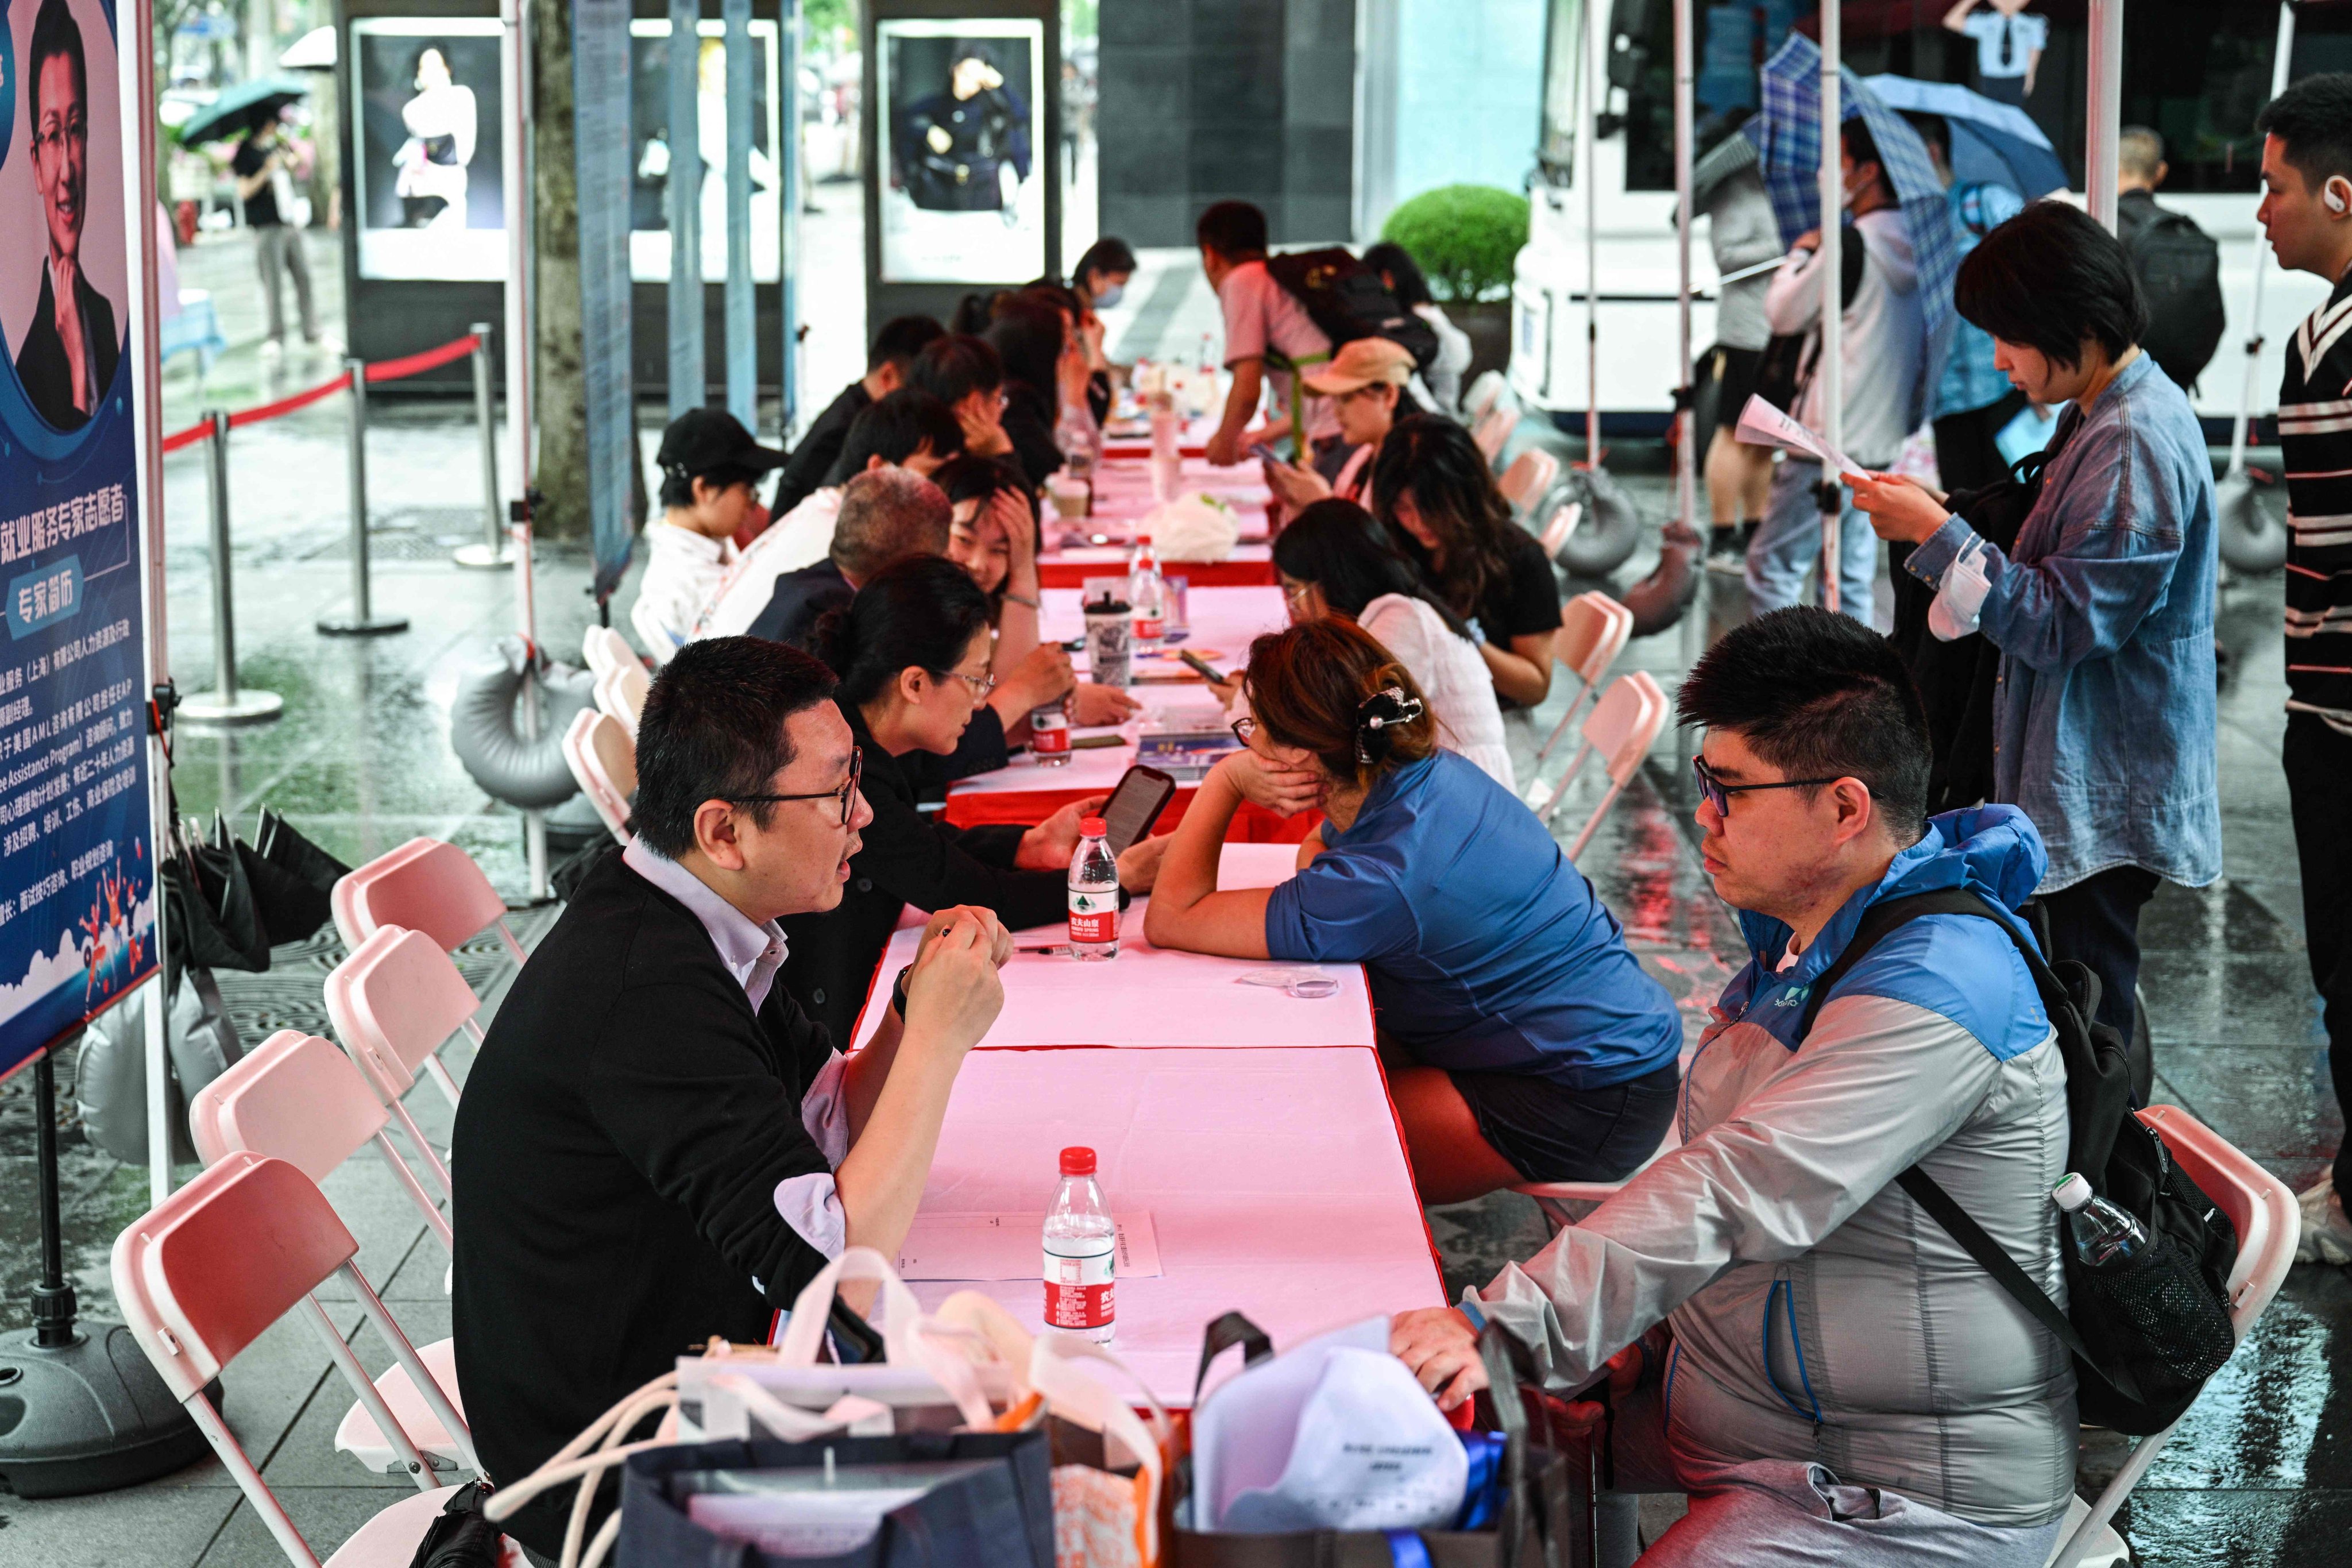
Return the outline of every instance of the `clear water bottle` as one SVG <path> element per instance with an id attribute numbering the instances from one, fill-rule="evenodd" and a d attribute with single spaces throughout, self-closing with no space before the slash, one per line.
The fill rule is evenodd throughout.
<path id="1" fill-rule="evenodd" d="M 1120 882 L 1117 858 L 1107 843 L 1107 826 L 1100 816 L 1087 816 L 1081 822 L 1081 839 L 1072 861 L 1068 879 L 1068 938 L 1074 956 L 1082 960 L 1109 960 L 1118 955 Z"/>
<path id="2" fill-rule="evenodd" d="M 1071 734 L 1064 702 L 1056 701 L 1031 710 L 1029 716 L 1032 754 L 1040 766 L 1066 766 L 1071 760 Z"/>
<path id="3" fill-rule="evenodd" d="M 2076 1173 L 2069 1173 L 2053 1192 L 2053 1201 L 2064 1214 L 2075 1256 L 2093 1270 L 2118 1268 L 2137 1256 L 2149 1244 L 2148 1233 L 2135 1216 L 2095 1194 L 2086 1178 Z"/>
<path id="4" fill-rule="evenodd" d="M 1046 1328 L 1081 1334 L 1097 1342 L 1110 1342 L 1115 1331 L 1116 1226 L 1095 1177 L 1097 1158 L 1090 1147 L 1070 1147 L 1060 1151 L 1061 1179 L 1043 1227 L 1044 1323 Z"/>
<path id="5" fill-rule="evenodd" d="M 1056 446 L 1065 460 L 1064 472 L 1071 479 L 1091 485 L 1101 439 L 1099 430 L 1087 408 L 1066 404 L 1062 406 L 1054 433 Z"/>
<path id="6" fill-rule="evenodd" d="M 1162 649 L 1165 629 L 1167 591 L 1156 560 L 1151 536 L 1139 535 L 1130 569 L 1129 599 L 1133 610 L 1132 647 L 1137 656 L 1155 655 Z"/>

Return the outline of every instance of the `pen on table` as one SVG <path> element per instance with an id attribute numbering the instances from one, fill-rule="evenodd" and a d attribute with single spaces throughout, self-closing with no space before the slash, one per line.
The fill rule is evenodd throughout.
<path id="1" fill-rule="evenodd" d="M 1015 950 L 1017 953 L 1067 956 L 1071 950 L 1067 943 L 1059 944 L 1019 946 Z"/>

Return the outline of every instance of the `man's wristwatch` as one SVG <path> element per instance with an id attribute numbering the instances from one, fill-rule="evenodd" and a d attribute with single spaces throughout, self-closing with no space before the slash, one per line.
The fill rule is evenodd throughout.
<path id="1" fill-rule="evenodd" d="M 905 1020 L 909 982 L 913 965 L 910 963 L 899 971 L 894 984 L 889 1005 L 891 1010 L 898 1015 L 902 1024 Z"/>

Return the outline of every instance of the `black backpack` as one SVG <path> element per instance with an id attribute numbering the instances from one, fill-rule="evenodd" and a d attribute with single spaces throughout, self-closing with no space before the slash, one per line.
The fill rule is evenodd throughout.
<path id="1" fill-rule="evenodd" d="M 2135 1216 L 2147 1229 L 2153 1244 L 2122 1271 L 2090 1270 L 2061 1239 L 2070 1304 L 2063 1313 L 2025 1271 L 1916 1163 L 1895 1181 L 2073 1354 L 2082 1421 L 2138 1436 L 2163 1431 L 2177 1420 L 2235 1348 L 2225 1289 L 2239 1243 L 2232 1223 L 2169 1157 L 2160 1139 L 2132 1113 L 2125 1044 L 2112 1027 L 2094 1023 L 2101 982 L 2073 960 L 2048 965 L 2018 929 L 1971 891 L 1948 889 L 1889 900 L 1870 907 L 1847 946 L 1813 984 L 1799 1031 L 1801 1039 L 1838 982 L 1881 938 L 1910 920 L 1931 914 L 1960 914 L 1990 920 L 2010 937 L 2032 974 L 2053 1025 L 2066 1070 L 2071 1141 L 2068 1168 L 2085 1176 L 2097 1194 Z"/>
<path id="2" fill-rule="evenodd" d="M 2217 242 L 2185 215 L 2149 205 L 2148 216 L 2137 225 L 2125 225 L 2123 242 L 2149 308 L 2149 325 L 2140 345 L 2178 385 L 2189 391 L 2212 359 L 2226 327 Z"/>
<path id="3" fill-rule="evenodd" d="M 1374 269 L 1342 247 L 1273 255 L 1265 262 L 1270 276 L 1304 305 L 1314 322 L 1330 340 L 1334 352 L 1348 342 L 1375 335 L 1394 342 L 1412 354 L 1417 370 L 1425 371 L 1434 363 L 1441 349 L 1434 328 L 1399 303 Z"/>

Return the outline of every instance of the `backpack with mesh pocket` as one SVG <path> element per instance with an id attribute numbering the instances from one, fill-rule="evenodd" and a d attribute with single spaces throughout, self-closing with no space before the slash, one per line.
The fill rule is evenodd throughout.
<path id="1" fill-rule="evenodd" d="M 2139 1220 L 2152 1244 L 2120 1270 L 2090 1269 L 2061 1241 L 2070 1305 L 2064 1312 L 1917 1163 L 1895 1180 L 2014 1299 L 2064 1344 L 2074 1358 L 2081 1420 L 2128 1435 L 2147 1436 L 2170 1427 L 2235 1348 L 2225 1286 L 2239 1240 L 2229 1218 L 2169 1157 L 2159 1137 L 2132 1112 L 2126 1044 L 2113 1027 L 2095 1023 L 2101 983 L 2079 962 L 2047 963 L 2017 925 L 1965 889 L 1948 889 L 1882 901 L 1869 909 L 1845 949 L 1813 984 L 1800 1029 L 1801 1038 L 1839 980 L 1875 942 L 1909 920 L 1933 914 L 1958 914 L 1989 920 L 2010 937 L 2035 982 L 2066 1068 L 2070 1131 L 2069 1168 L 2085 1177 L 2096 1194 Z"/>

